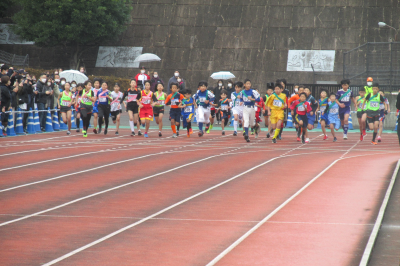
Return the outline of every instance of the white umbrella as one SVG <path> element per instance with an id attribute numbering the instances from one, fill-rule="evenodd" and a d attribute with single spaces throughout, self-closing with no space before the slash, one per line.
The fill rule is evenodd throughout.
<path id="1" fill-rule="evenodd" d="M 83 83 L 88 80 L 88 77 L 84 74 L 76 70 L 67 70 L 60 73 L 60 78 L 65 78 L 67 82 L 70 82 L 75 81 L 78 83 Z"/>
<path id="2" fill-rule="evenodd" d="M 211 77 L 212 78 L 218 80 L 216 79 L 228 80 L 226 79 L 231 79 L 235 78 L 235 75 L 230 72 L 226 71 L 220 71 L 222 72 L 217 72 L 212 74 Z"/>
<path id="3" fill-rule="evenodd" d="M 146 54 L 143 54 L 137 57 L 134 61 L 135 63 L 140 62 L 140 63 L 144 62 L 148 62 L 161 61 L 161 58 L 154 54 L 148 53 L 144 53 Z"/>

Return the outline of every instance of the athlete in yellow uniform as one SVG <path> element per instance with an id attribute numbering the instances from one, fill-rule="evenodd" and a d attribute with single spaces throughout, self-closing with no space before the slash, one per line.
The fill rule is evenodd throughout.
<path id="1" fill-rule="evenodd" d="M 283 89 L 282 85 L 277 83 L 278 84 L 275 84 L 274 92 L 268 99 L 267 104 L 268 110 L 268 114 L 270 118 L 272 129 L 275 129 L 275 133 L 272 142 L 275 143 L 280 131 L 281 131 L 281 126 L 283 122 L 285 116 L 284 111 L 287 107 L 287 101 L 286 94 L 282 93 Z"/>

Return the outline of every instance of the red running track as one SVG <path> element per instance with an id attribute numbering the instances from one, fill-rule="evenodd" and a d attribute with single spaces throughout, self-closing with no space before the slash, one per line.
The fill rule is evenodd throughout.
<path id="1" fill-rule="evenodd" d="M 52 208 L 80 198 L 159 173 L 166 172 L 137 183 L 110 191 L 31 217 L 0 226 L 0 265 L 39 265 L 49 262 L 73 251 L 78 250 L 56 264 L 65 265 L 206 265 L 337 159 L 342 158 L 295 198 L 218 261 L 216 265 L 322 265 L 353 265 L 360 259 L 394 166 L 399 157 L 394 135 L 385 136 L 386 143 L 376 146 L 351 140 L 335 143 L 322 141 L 315 133 L 310 135 L 316 139 L 307 145 L 299 145 L 287 132 L 284 140 L 273 146 L 265 137 L 246 145 L 241 137 L 221 136 L 218 131 L 203 138 L 151 140 L 123 138 L 116 140 L 104 140 L 89 147 L 93 152 L 116 147 L 117 151 L 81 157 L 82 149 L 60 149 L 71 157 L 62 161 L 54 161 L 0 172 L 11 176 L 2 180 L 0 189 L 46 179 L 140 156 L 144 156 L 168 150 L 172 154 L 160 154 L 91 171 L 87 174 L 73 175 L 0 193 L 0 223 Z M 52 159 L 50 151 L 37 151 L 34 156 L 21 156 L 21 165 Z M 85 249 L 76 250 L 138 221 L 143 222 Z M 1 154 L 22 150 L 9 146 Z M 171 208 L 147 220 L 143 219 L 167 208 Z M 8 167 L 19 166 L 12 160 L 8 160 Z M 183 164 L 189 165 L 173 170 Z M 197 195 L 186 202 L 181 201 Z M 49 146 L 44 142 L 39 147 Z M 223 184 L 232 177 L 237 178 Z"/>

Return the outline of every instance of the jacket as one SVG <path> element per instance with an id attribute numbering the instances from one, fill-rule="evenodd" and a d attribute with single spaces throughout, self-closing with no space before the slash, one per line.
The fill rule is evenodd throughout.
<path id="1" fill-rule="evenodd" d="M 151 80 L 151 86 L 150 90 L 153 92 L 157 91 L 156 90 L 156 86 L 159 82 L 160 83 L 164 85 L 164 83 L 162 79 L 158 77 L 156 78 L 153 77 Z"/>

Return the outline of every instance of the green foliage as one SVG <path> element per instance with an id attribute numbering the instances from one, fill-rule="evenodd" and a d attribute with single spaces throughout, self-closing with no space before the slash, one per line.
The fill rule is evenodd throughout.
<path id="1" fill-rule="evenodd" d="M 0 17 L 2 18 L 7 16 L 7 12 L 10 7 L 14 5 L 13 0 L 1 0 L 0 3 Z"/>

